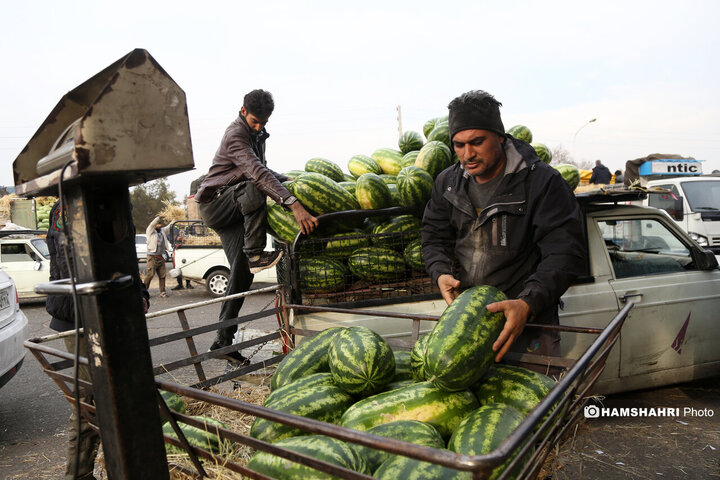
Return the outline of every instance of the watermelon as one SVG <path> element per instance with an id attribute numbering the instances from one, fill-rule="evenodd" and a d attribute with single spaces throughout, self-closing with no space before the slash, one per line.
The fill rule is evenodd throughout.
<path id="1" fill-rule="evenodd" d="M 532 134 L 529 128 L 523 125 L 515 125 L 505 132 L 510 135 L 514 138 L 523 141 L 527 143 L 532 143 Z"/>
<path id="2" fill-rule="evenodd" d="M 427 377 L 436 387 L 451 391 L 463 390 L 477 382 L 486 372 L 492 363 L 494 355 L 491 347 L 504 327 L 505 319 L 503 312 L 491 313 L 485 309 L 487 304 L 506 300 L 506 296 L 493 286 L 479 285 L 466 290 L 457 297 L 446 309 L 429 335 L 425 359 L 425 370 Z"/>
<path id="3" fill-rule="evenodd" d="M 388 184 L 388 188 L 390 192 L 391 196 L 391 206 L 403 206 L 402 202 L 397 185 L 395 184 Z"/>
<path id="4" fill-rule="evenodd" d="M 337 183 L 352 195 L 355 196 L 356 192 L 356 183 L 353 179 L 353 181 L 345 181 L 339 182 Z"/>
<path id="5" fill-rule="evenodd" d="M 399 420 L 417 420 L 432 424 L 444 439 L 449 437 L 464 417 L 479 407 L 477 400 L 470 391 L 448 392 L 437 388 L 428 382 L 421 382 L 406 387 L 377 394 L 363 399 L 349 407 L 340 420 L 340 425 L 361 431 L 365 431 L 375 426 Z"/>
<path id="6" fill-rule="evenodd" d="M 392 204 L 392 199 L 390 191 L 387 185 L 378 174 L 371 173 L 367 173 L 358 177 L 356 184 L 356 199 L 361 209 L 377 209 L 390 207 Z"/>
<path id="7" fill-rule="evenodd" d="M 291 394 L 284 397 L 277 397 L 267 404 L 267 408 L 331 423 L 338 423 L 343 413 L 354 403 L 354 399 L 347 393 L 336 385 L 317 385 L 311 389 L 296 390 Z M 272 443 L 285 438 L 307 435 L 308 433 L 296 428 L 259 417 L 256 417 L 251 427 L 250 435 L 255 438 Z"/>
<path id="8" fill-rule="evenodd" d="M 414 270 L 425 272 L 426 268 L 422 249 L 421 238 L 417 238 L 411 241 L 405 248 L 403 252 L 403 256 L 407 265 Z"/>
<path id="9" fill-rule="evenodd" d="M 357 178 L 366 173 L 382 174 L 382 170 L 378 164 L 373 158 L 366 155 L 354 155 L 348 162 L 348 169 L 353 176 Z"/>
<path id="10" fill-rule="evenodd" d="M 498 403 L 512 406 L 525 415 L 538 405 L 556 383 L 551 378 L 540 373 L 522 367 L 499 364 L 490 367 L 485 375 L 471 389 L 475 394 L 482 406 L 491 403 Z"/>
<path id="11" fill-rule="evenodd" d="M 420 206 L 424 207 L 430 198 L 433 186 L 433 177 L 424 169 L 413 165 L 402 168 L 397 176 L 397 184 L 400 197 L 403 205 L 410 206 Z"/>
<path id="12" fill-rule="evenodd" d="M 433 118 L 428 120 L 427 120 L 423 126 L 423 134 L 425 135 L 426 139 L 435 127 L 436 123 L 438 122 L 438 118 Z"/>
<path id="13" fill-rule="evenodd" d="M 541 143 L 531 143 L 532 148 L 533 147 L 537 154 L 543 162 L 549 164 L 552 159 L 552 153 L 547 146 Z"/>
<path id="14" fill-rule="evenodd" d="M 397 389 L 401 388 L 418 383 L 418 382 L 413 379 L 407 379 L 401 380 L 393 381 L 384 386 L 383 391 L 388 391 Z"/>
<path id="15" fill-rule="evenodd" d="M 327 350 L 331 340 L 334 335 L 343 330 L 343 327 L 331 327 L 313 336 L 306 339 L 285 356 L 278 365 L 270 381 L 270 387 L 271 391 L 290 383 L 301 377 L 320 372 L 329 372 L 328 357 Z"/>
<path id="16" fill-rule="evenodd" d="M 287 243 L 292 243 L 301 229 L 292 212 L 270 200 L 268 203 L 266 218 L 268 224 L 272 230 L 271 235 Z"/>
<path id="17" fill-rule="evenodd" d="M 303 170 L 290 170 L 286 172 L 285 171 L 284 175 L 294 180 L 295 179 L 301 175 L 305 174 L 307 172 Z"/>
<path id="18" fill-rule="evenodd" d="M 331 373 L 327 372 L 321 372 L 303 376 L 272 391 L 270 393 L 266 398 L 263 405 L 266 406 L 273 401 L 293 394 L 297 391 L 315 388 L 313 387 L 324 385 L 335 385 Z"/>
<path id="19" fill-rule="evenodd" d="M 452 154 L 450 148 L 442 142 L 438 141 L 428 141 L 420 151 L 416 160 L 415 166 L 425 169 L 434 179 L 439 173 L 452 164 Z"/>
<path id="20" fill-rule="evenodd" d="M 442 437 L 432 425 L 424 422 L 413 420 L 401 420 L 376 426 L 367 430 L 368 434 L 394 439 L 418 445 L 422 445 L 434 448 L 445 449 L 445 442 Z M 370 471 L 373 472 L 385 461 L 395 455 L 385 451 L 357 445 L 355 448 L 359 455 L 365 460 Z M 404 477 L 396 477 L 397 480 Z"/>
<path id="21" fill-rule="evenodd" d="M 415 131 L 405 131 L 400 137 L 398 143 L 399 148 L 403 155 L 404 155 L 411 151 L 418 150 L 423 146 L 424 142 L 421 134 Z"/>
<path id="22" fill-rule="evenodd" d="M 348 260 L 348 266 L 353 274 L 363 279 L 373 281 L 384 281 L 404 278 L 405 270 L 405 263 L 401 254 L 389 248 L 379 247 L 366 247 L 358 249 L 352 253 Z"/>
<path id="23" fill-rule="evenodd" d="M 326 245 L 323 255 L 335 258 L 348 258 L 354 250 L 363 247 L 370 246 L 370 242 L 369 238 L 361 233 L 353 232 L 332 235 Z"/>
<path id="24" fill-rule="evenodd" d="M 394 351 L 395 365 L 395 373 L 392 381 L 395 382 L 399 381 L 412 379 L 412 372 L 410 366 L 410 351 Z"/>
<path id="25" fill-rule="evenodd" d="M 412 215 L 400 215 L 390 219 L 389 221 L 378 224 L 373 230 L 374 235 L 372 239 L 373 244 L 386 247 L 394 247 L 403 248 L 403 245 L 415 239 L 420 238 L 420 231 L 423 227 L 420 219 Z"/>
<path id="26" fill-rule="evenodd" d="M 409 165 L 414 165 L 420 150 L 414 150 L 405 154 L 402 158 L 401 166 L 404 167 L 411 166 Z"/>
<path id="27" fill-rule="evenodd" d="M 570 164 L 561 164 L 553 166 L 557 170 L 570 186 L 572 190 L 576 189 L 580 181 L 580 176 L 578 168 L 574 165 Z"/>
<path id="28" fill-rule="evenodd" d="M 356 177 L 350 174 L 343 172 L 343 181 L 348 182 L 352 182 L 354 183 L 356 179 Z"/>
<path id="29" fill-rule="evenodd" d="M 396 175 L 402 167 L 402 152 L 389 148 L 381 148 L 374 151 L 371 156 L 377 163 L 385 174 Z"/>
<path id="30" fill-rule="evenodd" d="M 363 458 L 350 445 L 331 437 L 316 435 L 289 438 L 278 441 L 276 445 L 287 450 L 312 457 L 319 460 L 362 473 L 371 474 Z M 295 480 L 299 479 L 308 480 L 329 480 L 335 477 L 299 463 L 258 450 L 248 462 L 248 468 L 256 472 L 278 480 Z"/>
<path id="31" fill-rule="evenodd" d="M 508 435 L 513 432 L 524 419 L 523 414 L 511 406 L 493 403 L 481 407 L 464 418 L 452 435 L 448 443 L 448 449 L 457 453 L 468 455 L 481 455 L 489 453 L 498 447 Z M 496 468 L 490 478 L 497 478 L 510 460 Z"/>
<path id="32" fill-rule="evenodd" d="M 439 141 L 443 143 L 450 148 L 451 146 L 451 142 L 449 130 L 449 126 L 448 122 L 439 122 L 427 137 L 428 141 Z"/>
<path id="33" fill-rule="evenodd" d="M 413 378 L 418 381 L 424 381 L 428 378 L 425 372 L 425 356 L 427 348 L 427 343 L 429 339 L 429 335 L 424 335 L 417 340 L 411 351 L 410 365 Z"/>
<path id="34" fill-rule="evenodd" d="M 299 259 L 300 287 L 305 292 L 332 292 L 340 290 L 344 285 L 348 271 L 345 265 L 341 260 L 324 256 L 310 257 L 306 256 Z"/>
<path id="35" fill-rule="evenodd" d="M 392 380 L 395 374 L 395 364 L 393 352 L 386 340 L 376 333 L 366 327 L 350 327 L 339 333 L 332 339 L 328 351 L 330 369 L 335 384 L 352 395 L 366 396 L 375 393 Z"/>
<path id="36" fill-rule="evenodd" d="M 340 182 L 345 180 L 342 170 L 338 165 L 331 161 L 323 158 L 312 158 L 305 163 L 305 172 L 313 172 L 325 175 L 336 182 Z"/>
<path id="37" fill-rule="evenodd" d="M 465 472 L 457 470 L 451 468 L 398 455 L 394 455 L 380 465 L 373 475 L 376 479 L 383 480 L 428 480 L 432 479 L 445 480 L 471 480 L 473 477 L 471 472 Z"/>
<path id="38" fill-rule="evenodd" d="M 182 398 L 178 395 L 174 393 L 166 391 L 161 390 L 160 393 L 167 406 L 170 410 L 184 414 L 186 411 L 186 407 L 185 403 Z M 163 417 L 161 422 L 164 424 L 170 420 Z"/>
<path id="39" fill-rule="evenodd" d="M 351 194 L 336 182 L 323 174 L 309 172 L 294 180 L 294 189 L 295 195 L 304 206 L 316 214 L 322 214 L 339 211 L 354 210 L 359 208 L 357 201 Z"/>
<path id="40" fill-rule="evenodd" d="M 220 439 L 217 428 L 219 427 L 227 429 L 227 425 L 220 421 L 206 416 L 192 416 L 193 419 L 203 422 L 205 428 L 200 428 L 180 422 L 176 422 L 191 446 L 204 449 L 212 453 L 226 455 L 230 453 L 232 449 L 232 442 Z M 175 440 L 179 440 L 170 422 L 166 422 L 162 428 L 163 434 Z M 165 445 L 167 454 L 186 454 L 187 452 L 181 447 L 166 443 Z"/>
<path id="41" fill-rule="evenodd" d="M 388 185 L 397 183 L 397 177 L 396 175 L 384 174 L 379 174 L 380 178 Z"/>

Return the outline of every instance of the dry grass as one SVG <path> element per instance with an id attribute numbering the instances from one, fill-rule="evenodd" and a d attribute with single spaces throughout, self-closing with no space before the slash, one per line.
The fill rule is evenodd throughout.
<path id="1" fill-rule="evenodd" d="M 164 208 L 159 214 L 160 217 L 165 220 L 166 224 L 172 221 L 187 220 L 187 214 L 185 208 L 181 206 L 174 205 L 168 201 L 163 201 Z"/>
<path id="2" fill-rule="evenodd" d="M 185 236 L 182 242 L 185 245 L 192 245 L 215 246 L 221 246 L 221 241 L 219 235 L 215 232 L 209 229 L 207 235 L 191 235 Z"/>
<path id="3" fill-rule="evenodd" d="M 0 197 L 0 217 L 8 219 L 10 218 L 11 204 L 14 199 L 19 198 L 15 193 L 11 194 Z"/>

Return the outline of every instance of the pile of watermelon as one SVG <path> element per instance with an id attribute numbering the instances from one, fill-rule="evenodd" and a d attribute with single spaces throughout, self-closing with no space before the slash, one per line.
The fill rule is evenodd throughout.
<path id="1" fill-rule="evenodd" d="M 57 199 L 54 197 L 37 197 L 36 200 L 36 208 L 37 226 L 37 230 L 47 230 L 49 227 L 49 219 L 52 208 Z"/>
<path id="2" fill-rule="evenodd" d="M 495 449 L 545 397 L 555 382 L 546 376 L 521 367 L 493 364 L 492 344 L 504 323 L 503 313 L 488 313 L 485 305 L 505 298 L 501 291 L 488 286 L 479 286 L 463 292 L 445 311 L 432 331 L 417 342 L 411 352 L 393 351 L 383 338 L 365 327 L 330 328 L 308 339 L 293 350 L 281 361 L 271 380 L 271 392 L 264 405 L 275 410 L 324 421 L 372 434 L 468 455 L 486 454 Z M 304 431 L 257 417 L 252 425 L 251 436 L 334 464 L 383 479 L 414 478 L 472 478 L 470 474 L 318 435 L 311 435 Z M 248 463 L 249 468 L 274 478 L 316 478 L 314 470 L 259 450 Z M 497 476 L 505 465 L 496 468 L 493 476 Z"/>

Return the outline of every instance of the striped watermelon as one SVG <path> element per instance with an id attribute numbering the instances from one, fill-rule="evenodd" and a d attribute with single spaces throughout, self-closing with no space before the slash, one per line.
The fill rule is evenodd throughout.
<path id="1" fill-rule="evenodd" d="M 427 377 L 425 370 L 425 356 L 427 349 L 427 343 L 430 337 L 430 336 L 426 334 L 417 340 L 411 351 L 410 367 L 413 378 L 418 381 L 425 381 Z"/>
<path id="2" fill-rule="evenodd" d="M 292 394 L 296 391 L 311 389 L 317 386 L 328 385 L 335 385 L 331 372 L 320 372 L 300 377 L 270 392 L 263 403 L 264 407 L 272 402 Z"/>
<path id="3" fill-rule="evenodd" d="M 292 179 L 294 179 L 307 172 L 303 170 L 290 170 L 286 172 L 285 171 L 284 175 Z"/>
<path id="4" fill-rule="evenodd" d="M 356 179 L 356 177 L 350 174 L 343 172 L 343 181 L 348 182 L 352 182 L 354 183 Z"/>
<path id="5" fill-rule="evenodd" d="M 417 238 L 409 243 L 405 248 L 403 252 L 403 256 L 407 265 L 414 270 L 425 272 L 426 268 L 422 248 L 421 239 Z"/>
<path id="6" fill-rule="evenodd" d="M 424 142 L 421 134 L 415 131 L 405 131 L 400 137 L 398 143 L 399 148 L 403 155 L 414 150 L 419 150 L 423 146 Z"/>
<path id="7" fill-rule="evenodd" d="M 177 394 L 171 392 L 165 391 L 159 391 L 168 408 L 176 412 L 182 413 L 186 413 L 186 406 L 184 400 Z M 164 424 L 170 420 L 162 417 L 162 423 Z"/>
<path id="8" fill-rule="evenodd" d="M 434 179 L 439 173 L 452 164 L 452 154 L 450 149 L 447 145 L 440 141 L 428 141 L 420 151 L 416 160 L 415 166 L 425 169 Z"/>
<path id="9" fill-rule="evenodd" d="M 352 195 L 355 196 L 356 190 L 356 183 L 353 179 L 353 181 L 345 181 L 339 182 L 337 183 Z"/>
<path id="10" fill-rule="evenodd" d="M 334 385 L 317 385 L 311 389 L 296 390 L 291 394 L 281 398 L 276 398 L 267 404 L 267 408 L 331 423 L 338 423 L 343 413 L 354 403 L 354 399 L 342 389 Z M 274 422 L 257 416 L 251 426 L 250 435 L 255 438 L 272 443 L 287 438 L 309 434 L 302 430 L 279 423 Z"/>
<path id="11" fill-rule="evenodd" d="M 402 202 L 397 185 L 398 184 L 388 184 L 388 188 L 390 192 L 391 196 L 391 206 L 396 206 L 394 207 L 403 206 Z"/>
<path id="12" fill-rule="evenodd" d="M 523 125 L 516 125 L 505 132 L 510 135 L 514 138 L 523 141 L 527 143 L 532 143 L 532 133 L 529 128 Z"/>
<path id="13" fill-rule="evenodd" d="M 300 286 L 303 292 L 332 292 L 340 290 L 344 285 L 348 271 L 342 260 L 324 256 L 311 257 L 307 256 L 299 259 Z"/>
<path id="14" fill-rule="evenodd" d="M 403 167 L 397 176 L 397 181 L 398 189 L 403 205 L 410 206 L 424 206 L 430 198 L 433 186 L 433 177 L 424 169 L 413 165 Z"/>
<path id="15" fill-rule="evenodd" d="M 423 126 L 423 133 L 425 136 L 427 138 L 435 127 L 436 127 L 438 123 L 448 122 L 448 116 L 439 117 L 433 118 L 427 121 Z"/>
<path id="16" fill-rule="evenodd" d="M 552 159 L 552 153 L 549 148 L 545 145 L 541 143 L 531 143 L 532 148 L 533 147 L 537 154 L 543 162 L 549 164 Z"/>
<path id="17" fill-rule="evenodd" d="M 380 178 L 388 185 L 397 183 L 397 177 L 396 175 L 384 174 L 379 174 Z"/>
<path id="18" fill-rule="evenodd" d="M 395 364 L 393 352 L 385 339 L 366 327 L 350 327 L 339 333 L 332 339 L 328 351 L 330 371 L 336 384 L 345 391 L 353 395 L 367 396 L 376 392 L 392 380 L 395 373 Z"/>
<path id="19" fill-rule="evenodd" d="M 503 329 L 505 318 L 503 312 L 491 313 L 484 308 L 491 303 L 506 300 L 506 296 L 493 286 L 480 285 L 470 288 L 459 295 L 446 309 L 429 335 L 425 360 L 425 370 L 429 381 L 439 388 L 454 391 L 466 389 L 478 381 L 486 372 L 492 363 L 494 354 L 491 347 Z"/>
<path id="20" fill-rule="evenodd" d="M 400 151 L 389 148 L 381 148 L 374 151 L 371 156 L 381 168 L 383 173 L 392 175 L 396 175 L 402 167 L 402 157 L 403 155 Z"/>
<path id="21" fill-rule="evenodd" d="M 492 403 L 481 407 L 463 419 L 461 423 L 453 433 L 448 443 L 448 449 L 457 453 L 468 455 L 480 455 L 489 453 L 497 448 L 508 435 L 513 432 L 524 419 L 523 414 L 511 406 Z M 502 472 L 509 460 L 505 464 L 496 468 L 490 478 L 494 479 Z"/>
<path id="22" fill-rule="evenodd" d="M 358 177 L 356 184 L 356 198 L 360 208 L 367 210 L 385 208 L 392 206 L 392 199 L 390 191 L 387 185 L 378 174 L 371 173 L 367 173 Z"/>
<path id="23" fill-rule="evenodd" d="M 341 418 L 340 425 L 361 431 L 365 431 L 378 425 L 400 420 L 417 420 L 432 424 L 444 439 L 449 437 L 464 417 L 479 407 L 476 397 L 469 391 L 449 392 L 437 388 L 428 382 L 421 382 L 399 389 L 377 394 L 359 401 L 348 408 Z"/>
<path id="24" fill-rule="evenodd" d="M 402 167 L 406 167 L 411 165 L 415 165 L 416 160 L 420 150 L 418 149 L 419 150 L 414 150 L 407 153 L 403 156 L 401 164 Z"/>
<path id="25" fill-rule="evenodd" d="M 267 212 L 266 216 L 267 222 L 272 230 L 271 235 L 287 243 L 292 243 L 297 235 L 300 231 L 300 227 L 295 218 L 292 212 L 270 200 L 267 204 Z"/>
<path id="26" fill-rule="evenodd" d="M 323 255 L 335 258 L 347 258 L 358 248 L 370 246 L 370 242 L 369 238 L 361 233 L 353 232 L 332 235 L 326 245 Z"/>
<path id="27" fill-rule="evenodd" d="M 393 381 L 384 386 L 383 391 L 388 391 L 403 388 L 407 386 L 419 383 L 413 379 L 406 379 L 404 380 Z"/>
<path id="28" fill-rule="evenodd" d="M 323 372 L 329 372 L 328 355 L 327 351 L 331 340 L 334 335 L 343 330 L 343 327 L 331 327 L 311 337 L 307 338 L 290 352 L 283 359 L 278 365 L 270 381 L 270 389 L 273 391 L 300 378 L 314 373 Z"/>
<path id="29" fill-rule="evenodd" d="M 410 351 L 394 351 L 395 365 L 395 373 L 392 381 L 395 382 L 399 381 L 412 379 L 412 372 L 410 366 Z"/>
<path id="30" fill-rule="evenodd" d="M 445 449 L 445 442 L 442 437 L 432 425 L 424 422 L 413 420 L 402 420 L 383 424 L 373 427 L 367 430 L 368 434 L 394 439 L 418 445 L 422 445 L 434 448 Z M 397 456 L 382 450 L 357 445 L 355 448 L 358 453 L 366 462 L 369 470 L 373 472 L 385 461 L 392 457 Z M 397 480 L 405 477 L 396 477 Z"/>
<path id="31" fill-rule="evenodd" d="M 576 189 L 580 181 L 580 176 L 578 168 L 574 165 L 570 164 L 560 164 L 553 167 L 558 171 L 570 186 L 572 190 Z"/>
<path id="32" fill-rule="evenodd" d="M 324 175 L 317 173 L 310 172 L 303 175 L 294 181 L 294 189 L 295 195 L 305 207 L 318 215 L 337 211 L 354 210 L 359 208 L 357 201 L 352 195 L 335 181 Z"/>
<path id="33" fill-rule="evenodd" d="M 180 422 L 176 422 L 191 446 L 204 449 L 213 453 L 227 455 L 231 453 L 232 449 L 232 442 L 220 439 L 217 428 L 220 427 L 226 429 L 228 428 L 226 424 L 218 420 L 205 416 L 192 416 L 193 419 L 203 422 L 206 428 L 200 428 Z M 178 438 L 169 420 L 162 427 L 163 434 L 178 441 Z M 166 442 L 166 452 L 170 454 L 184 454 L 188 453 L 182 448 Z"/>
<path id="34" fill-rule="evenodd" d="M 350 445 L 331 437 L 316 435 L 310 435 L 280 440 L 275 444 L 279 447 L 329 463 L 362 473 L 371 474 L 363 458 Z M 336 478 L 310 467 L 258 450 L 248 462 L 248 468 L 256 472 L 277 480 L 294 480 L 303 479 L 307 480 Z"/>
<path id="35" fill-rule="evenodd" d="M 428 480 L 432 479 L 451 480 L 472 480 L 472 472 L 463 472 L 447 467 L 398 455 L 394 455 L 380 465 L 373 475 L 377 480 Z"/>
<path id="36" fill-rule="evenodd" d="M 399 215 L 385 222 L 378 224 L 373 230 L 374 237 L 372 239 L 373 244 L 381 246 L 401 249 L 408 242 L 414 239 L 420 238 L 420 231 L 423 227 L 420 219 L 412 215 Z"/>
<path id="37" fill-rule="evenodd" d="M 499 364 L 490 367 L 486 374 L 471 389 L 476 395 L 481 405 L 496 403 L 510 405 L 524 414 L 529 413 L 544 398 L 555 383 L 551 378 L 540 373 L 522 367 Z"/>
<path id="38" fill-rule="evenodd" d="M 434 129 L 430 133 L 427 137 L 428 141 L 439 141 L 443 143 L 450 148 L 451 146 L 449 128 L 449 123 L 446 121 L 437 123 Z"/>
<path id="39" fill-rule="evenodd" d="M 379 247 L 366 247 L 355 250 L 348 260 L 348 264 L 351 271 L 356 276 L 366 280 L 375 281 L 384 281 L 404 278 L 405 270 L 405 263 L 401 254 L 389 248 Z"/>
<path id="40" fill-rule="evenodd" d="M 366 155 L 354 155 L 348 162 L 348 169 L 353 176 L 357 178 L 366 173 L 382 174 L 382 170 L 378 164 L 373 158 Z"/>
<path id="41" fill-rule="evenodd" d="M 305 171 L 308 172 L 320 173 L 330 178 L 336 182 L 340 182 L 345 180 L 342 170 L 338 165 L 331 161 L 323 158 L 312 158 L 305 163 Z"/>

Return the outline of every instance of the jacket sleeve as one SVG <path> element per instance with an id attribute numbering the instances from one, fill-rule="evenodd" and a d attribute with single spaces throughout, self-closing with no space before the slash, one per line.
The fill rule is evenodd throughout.
<path id="1" fill-rule="evenodd" d="M 581 212 L 578 203 L 568 185 L 559 174 L 553 173 L 547 181 L 534 180 L 533 188 L 537 190 L 532 197 L 535 201 L 533 207 L 533 225 L 532 242 L 539 247 L 540 260 L 536 270 L 525 282 L 523 289 L 517 297 L 527 302 L 534 314 L 553 308 L 575 279 L 582 274 L 585 267 L 587 255 L 582 228 Z"/>
<path id="2" fill-rule="evenodd" d="M 453 267 L 454 251 L 456 240 L 456 233 L 450 221 L 450 204 L 442 196 L 445 189 L 443 181 L 435 181 L 430 201 L 426 205 L 423 217 L 422 242 L 422 249 L 427 271 L 435 284 L 437 284 L 438 277 L 443 274 L 453 274 Z"/>
<path id="3" fill-rule="evenodd" d="M 240 133 L 236 131 L 227 132 L 226 145 L 228 154 L 239 173 L 238 178 L 243 176 L 253 183 L 258 189 L 278 203 L 290 196 L 290 192 L 281 184 L 280 178 L 288 179 L 284 175 L 280 176 L 265 166 L 256 155 L 247 139 Z"/>

